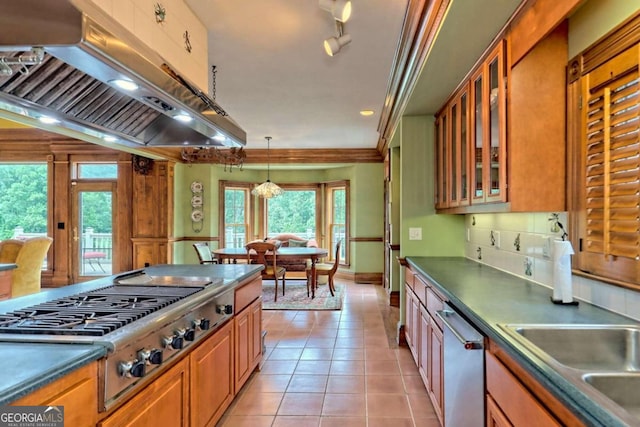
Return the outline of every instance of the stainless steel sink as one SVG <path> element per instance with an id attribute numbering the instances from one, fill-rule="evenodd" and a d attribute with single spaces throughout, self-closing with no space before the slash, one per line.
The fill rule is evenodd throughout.
<path id="1" fill-rule="evenodd" d="M 637 392 L 640 388 L 640 375 L 636 374 L 610 374 L 594 373 L 583 375 L 583 380 L 613 401 L 634 417 L 640 418 L 640 393 Z"/>
<path id="2" fill-rule="evenodd" d="M 606 409 L 625 425 L 640 425 L 640 377 L 640 325 L 548 324 L 501 324 L 500 327 L 512 338 L 555 370 L 600 406 Z"/>
<path id="3" fill-rule="evenodd" d="M 572 368 L 583 370 L 636 372 L 640 370 L 640 326 L 616 325 L 506 325 L 504 329 L 521 342 L 527 341 L 539 349 L 545 355 L 554 359 L 559 363 Z"/>

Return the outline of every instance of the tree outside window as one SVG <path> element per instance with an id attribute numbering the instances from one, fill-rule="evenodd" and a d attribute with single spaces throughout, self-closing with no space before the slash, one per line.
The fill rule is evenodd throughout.
<path id="1" fill-rule="evenodd" d="M 6 239 L 42 235 L 47 235 L 47 220 L 48 204 L 47 193 L 48 189 L 47 176 L 47 164 L 0 164 L 0 239 Z"/>

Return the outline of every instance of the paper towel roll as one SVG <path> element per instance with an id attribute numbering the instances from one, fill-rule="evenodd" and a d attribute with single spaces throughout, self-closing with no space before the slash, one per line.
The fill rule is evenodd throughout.
<path id="1" fill-rule="evenodd" d="M 569 303 L 573 301 L 572 288 L 572 280 L 570 255 L 574 254 L 574 251 L 569 241 L 554 241 L 553 252 L 553 300 L 562 300 L 563 303 Z"/>

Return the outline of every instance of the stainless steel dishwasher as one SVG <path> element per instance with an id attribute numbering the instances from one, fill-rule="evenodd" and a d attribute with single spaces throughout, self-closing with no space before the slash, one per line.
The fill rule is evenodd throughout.
<path id="1" fill-rule="evenodd" d="M 437 312 L 444 325 L 443 363 L 444 389 L 444 426 L 449 427 L 480 427 L 485 426 L 484 369 L 484 337 L 446 302 L 443 310 Z"/>

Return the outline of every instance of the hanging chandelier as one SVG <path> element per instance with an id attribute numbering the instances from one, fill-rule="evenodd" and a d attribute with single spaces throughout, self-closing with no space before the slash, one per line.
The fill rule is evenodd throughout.
<path id="1" fill-rule="evenodd" d="M 268 146 L 267 149 L 268 164 L 267 171 L 267 180 L 253 189 L 251 193 L 252 195 L 261 197 L 267 199 L 279 196 L 283 194 L 284 190 L 274 183 L 270 181 L 270 144 L 271 136 L 264 137 L 267 141 Z"/>
<path id="2" fill-rule="evenodd" d="M 246 157 L 246 153 L 242 147 L 238 148 L 234 147 L 227 150 L 222 150 L 215 147 L 186 147 L 181 149 L 181 157 L 188 163 L 216 163 L 223 164 L 226 172 L 228 166 L 231 172 L 233 166 L 235 166 L 242 170 L 243 164 Z"/>

